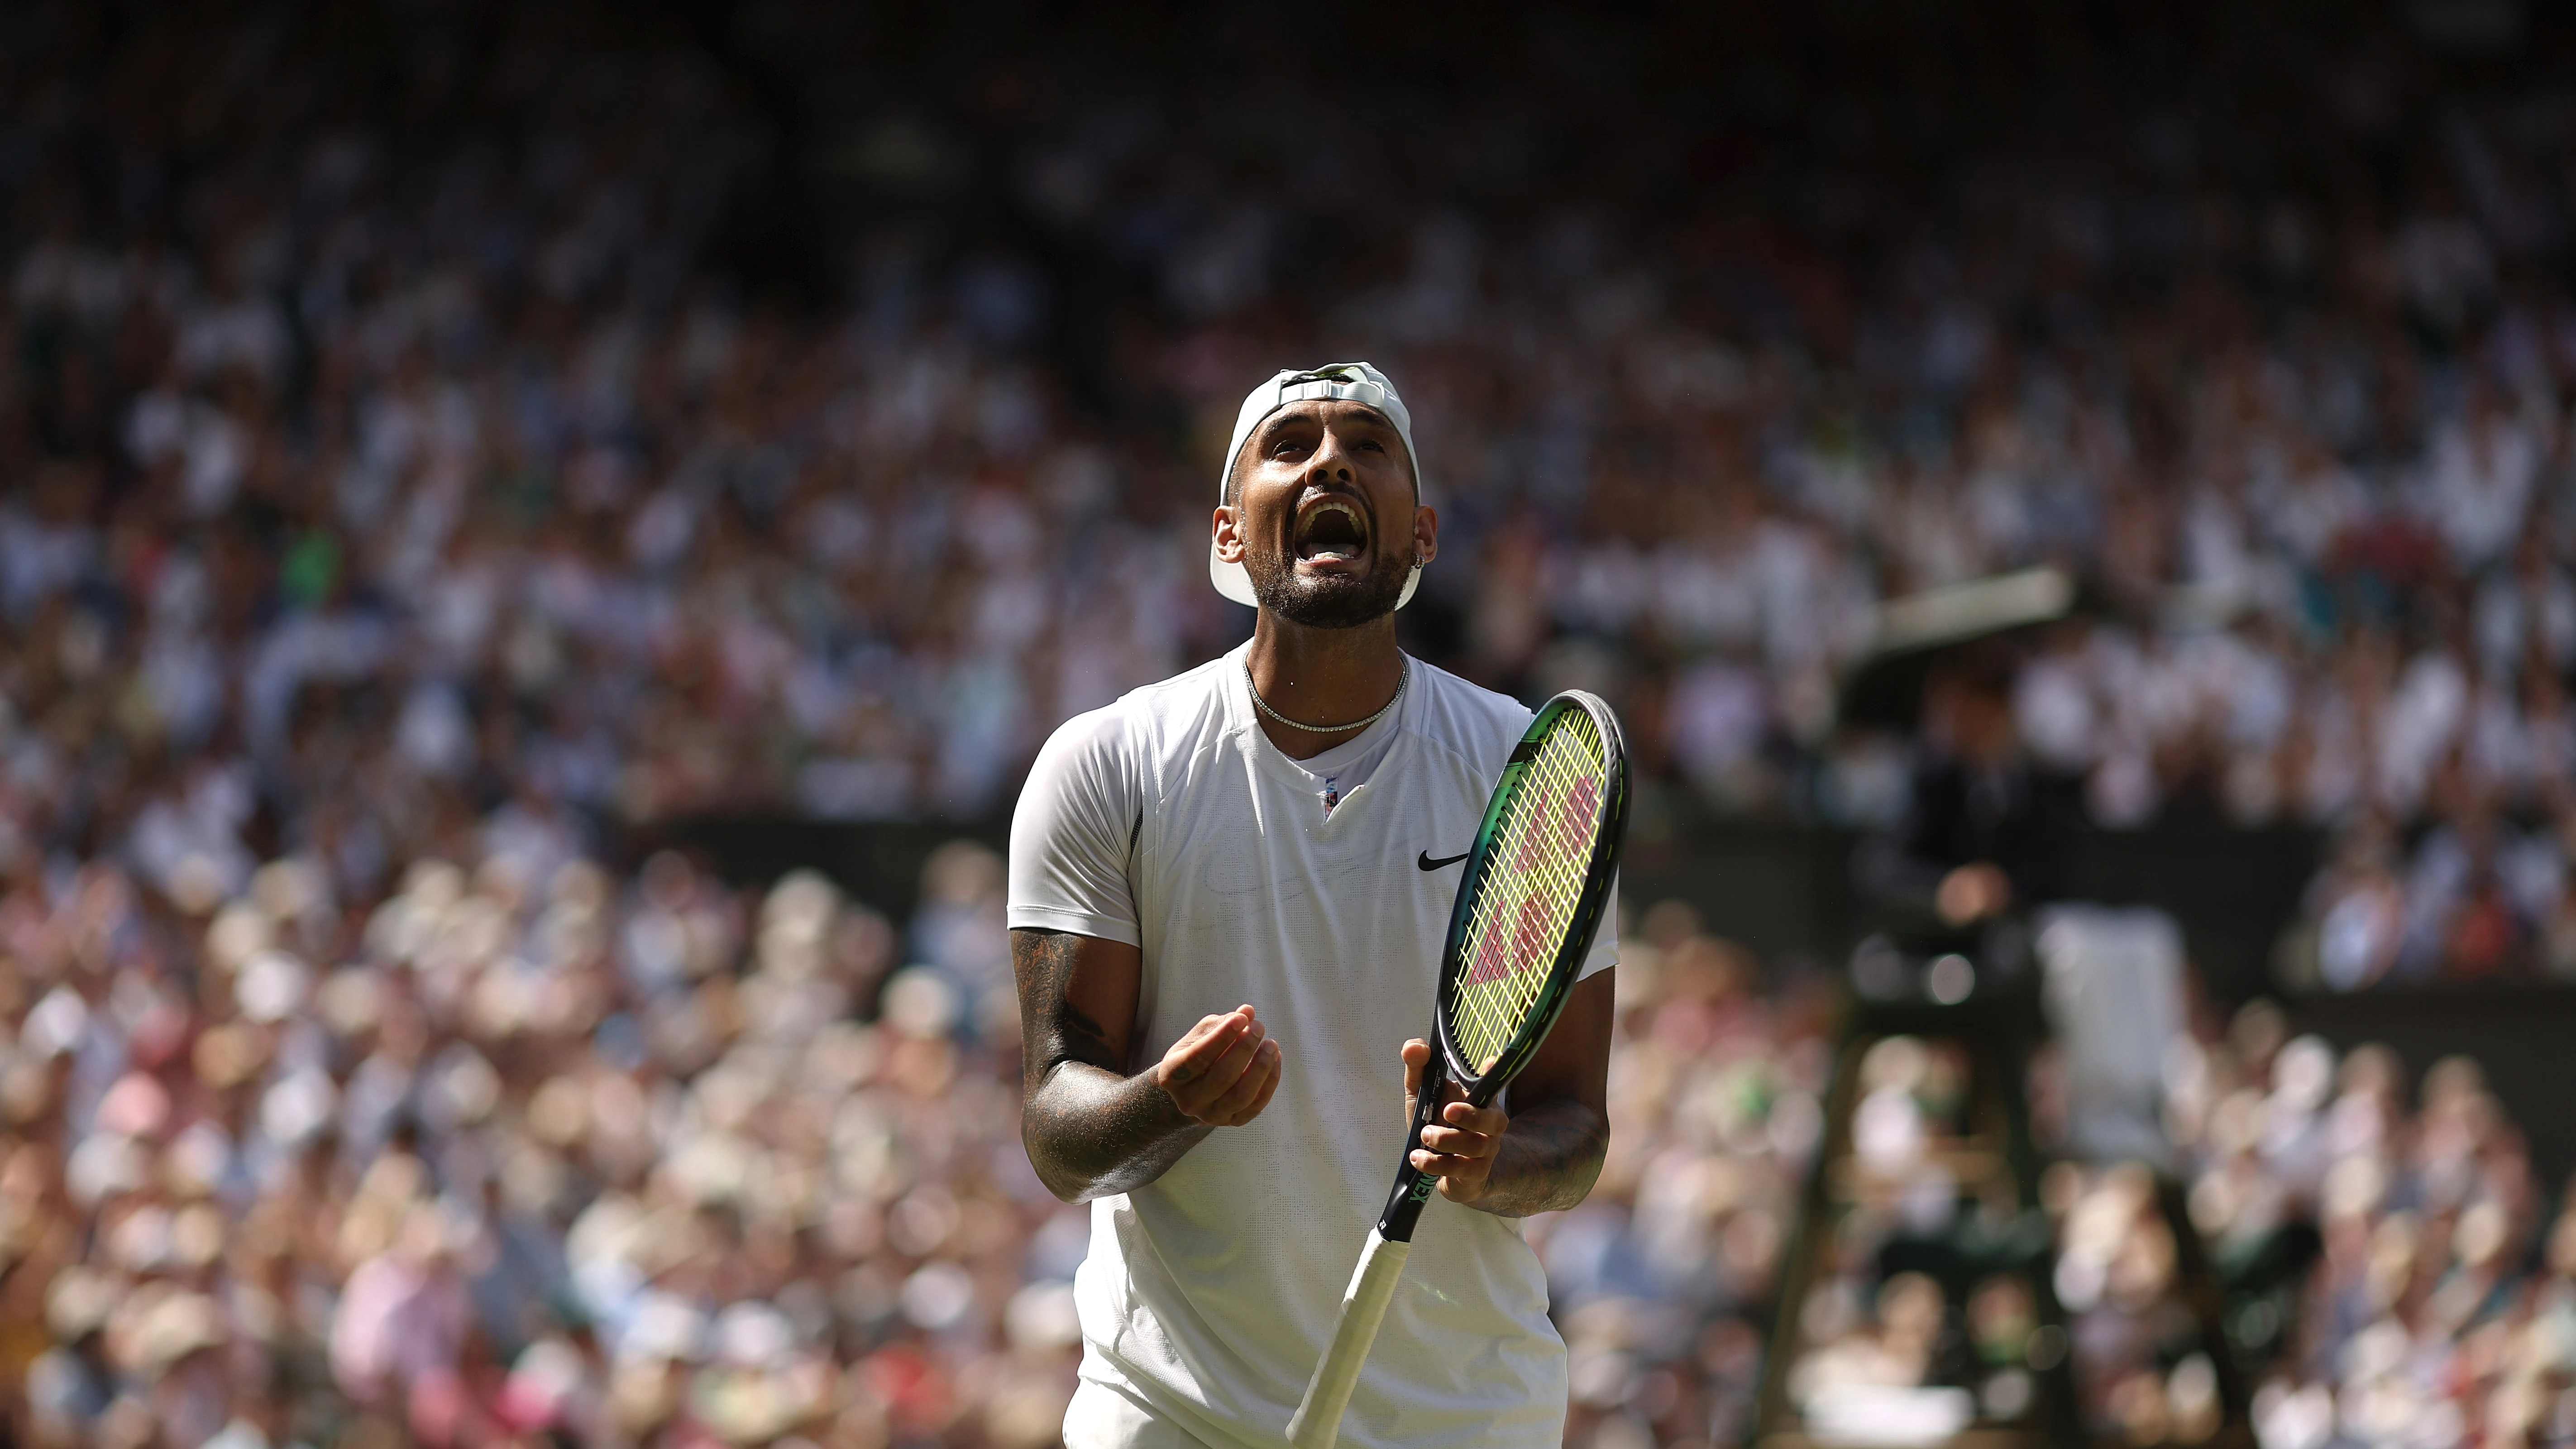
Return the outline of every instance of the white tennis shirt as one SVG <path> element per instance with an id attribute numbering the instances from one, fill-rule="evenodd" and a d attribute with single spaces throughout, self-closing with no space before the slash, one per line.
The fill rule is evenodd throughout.
<path id="1" fill-rule="evenodd" d="M 1276 1447 L 1329 1335 L 1340 1296 L 1390 1188 L 1404 1145 L 1401 1043 L 1431 1033 L 1439 957 L 1462 868 L 1489 795 L 1532 711 L 1416 660 L 1399 706 L 1357 741 L 1364 777 L 1326 810 L 1315 777 L 1261 734 L 1243 670 L 1244 648 L 1063 724 L 1042 750 L 1018 804 L 1011 837 L 1008 925 L 1109 938 L 1141 947 L 1143 973 L 1130 1072 L 1144 1069 L 1200 1018 L 1250 1002 L 1284 1054 L 1275 1098 L 1253 1123 L 1214 1131 L 1150 1186 L 1095 1202 L 1090 1248 L 1075 1285 L 1085 1346 L 1081 1375 L 1210 1444 Z M 1434 1198 L 1423 1215 L 1405 1276 L 1342 1423 L 1341 1442 L 1357 1446 L 1557 1446 L 1567 1398 L 1564 1345 L 1548 1319 L 1544 1275 L 1517 1222 Z M 1615 962 L 1615 900 L 1583 975 Z"/>

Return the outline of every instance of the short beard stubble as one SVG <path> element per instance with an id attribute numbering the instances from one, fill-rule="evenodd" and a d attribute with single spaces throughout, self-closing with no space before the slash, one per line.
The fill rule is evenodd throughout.
<path id="1" fill-rule="evenodd" d="M 1259 606 L 1292 623 L 1315 629 L 1348 629 L 1370 624 L 1394 612 L 1413 566 L 1410 557 L 1391 553 L 1380 556 L 1371 570 L 1358 576 L 1334 575 L 1301 580 L 1294 570 L 1294 558 L 1263 551 L 1249 551 L 1244 562 Z"/>

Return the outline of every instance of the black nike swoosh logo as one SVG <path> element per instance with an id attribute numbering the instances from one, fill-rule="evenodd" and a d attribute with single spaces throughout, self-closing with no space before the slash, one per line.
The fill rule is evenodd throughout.
<path id="1" fill-rule="evenodd" d="M 1426 851 L 1422 851 L 1419 856 L 1417 863 L 1419 869 L 1426 872 L 1437 870 L 1466 859 L 1469 852 L 1463 852 L 1459 854 L 1437 859 L 1430 857 Z"/>

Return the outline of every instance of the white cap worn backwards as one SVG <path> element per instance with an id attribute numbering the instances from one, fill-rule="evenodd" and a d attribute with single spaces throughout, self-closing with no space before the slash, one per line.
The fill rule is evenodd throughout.
<path id="1" fill-rule="evenodd" d="M 1385 375 L 1366 362 L 1331 364 L 1308 371 L 1283 370 L 1252 390 L 1244 401 L 1220 468 L 1220 504 L 1224 504 L 1235 465 L 1248 437 L 1261 420 L 1287 403 L 1312 399 L 1353 400 L 1380 411 L 1393 423 L 1403 442 L 1413 474 L 1418 504 L 1425 497 L 1407 408 Z M 1244 565 L 1218 559 L 1212 539 L 1209 566 L 1210 577 L 1217 590 L 1228 599 L 1251 607 L 1258 603 Z M 1396 606 L 1400 608 L 1413 597 L 1422 569 L 1418 562 L 1409 574 Z M 1408 517 L 1404 535 L 1411 537 Z"/>

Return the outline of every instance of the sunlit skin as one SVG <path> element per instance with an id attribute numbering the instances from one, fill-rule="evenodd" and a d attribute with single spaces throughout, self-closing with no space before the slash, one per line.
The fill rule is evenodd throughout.
<path id="1" fill-rule="evenodd" d="M 1260 601 L 1248 663 L 1255 688 L 1273 709 L 1304 723 L 1364 722 L 1394 698 L 1404 672 L 1393 613 L 1406 574 L 1437 555 L 1438 515 L 1421 501 L 1401 434 L 1382 412 L 1352 400 L 1306 400 L 1285 405 L 1257 424 L 1236 460 L 1228 501 L 1215 509 L 1211 523 L 1217 556 L 1245 567 Z M 1201 1019 L 1142 1071 L 1126 1072 L 1144 965 L 1137 946 L 1067 933 L 1022 929 L 1011 932 L 1024 1021 L 1025 1139 L 1042 1181 L 1067 1201 L 1097 1198 L 1151 1183 L 1210 1131 L 1255 1120 L 1276 1092 L 1288 1053 L 1249 1004 Z M 1500 1103 L 1473 1109 L 1452 1081 L 1441 1120 L 1425 1127 L 1409 1158 L 1453 1201 L 1509 1217 L 1570 1207 L 1587 1193 L 1607 1149 L 1606 1076 L 1615 973 L 1604 971 L 1577 985 L 1555 1030 Z M 1326 733 L 1291 729 L 1263 717 L 1264 735 L 1289 758 L 1306 759 L 1357 736 L 1358 727 Z M 1402 1048 L 1408 1118 L 1431 1047 L 1417 1037 Z"/>

